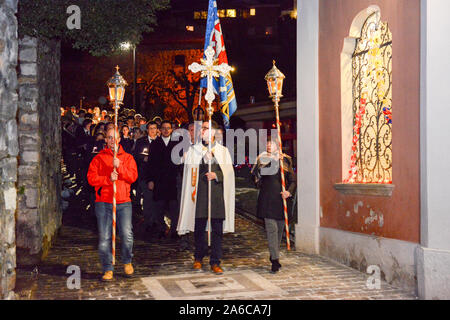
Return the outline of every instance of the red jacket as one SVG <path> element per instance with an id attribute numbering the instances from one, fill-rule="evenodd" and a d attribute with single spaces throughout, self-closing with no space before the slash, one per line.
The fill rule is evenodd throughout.
<path id="1" fill-rule="evenodd" d="M 94 157 L 90 164 L 87 176 L 88 181 L 91 186 L 95 187 L 96 195 L 96 202 L 113 203 L 113 183 L 110 179 L 110 176 L 113 170 L 113 153 L 111 149 L 107 148 L 100 151 L 98 155 Z M 130 200 L 130 185 L 138 178 L 137 166 L 133 156 L 125 152 L 121 146 L 120 147 L 116 157 L 120 160 L 120 165 L 117 170 L 118 174 L 118 179 L 116 182 L 116 203 L 118 204 L 132 201 Z"/>

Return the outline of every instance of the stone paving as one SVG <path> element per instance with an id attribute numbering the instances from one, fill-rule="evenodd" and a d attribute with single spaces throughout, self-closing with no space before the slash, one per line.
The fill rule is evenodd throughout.
<path id="1" fill-rule="evenodd" d="M 283 266 L 279 273 L 271 275 L 267 244 L 263 228 L 242 216 L 236 215 L 236 233 L 224 235 L 224 255 L 222 265 L 225 272 L 222 276 L 213 275 L 206 264 L 200 273 L 192 270 L 193 251 L 180 251 L 177 243 L 168 239 L 150 242 L 142 229 L 142 220 L 138 218 L 134 219 L 134 229 L 135 235 L 134 256 L 135 276 L 131 278 L 124 278 L 119 249 L 114 282 L 105 283 L 100 281 L 101 271 L 97 251 L 97 240 L 95 218 L 79 207 L 65 213 L 62 227 L 60 233 L 47 258 L 38 266 L 18 269 L 16 292 L 19 299 L 72 299 L 95 300 L 115 299 L 121 300 L 187 299 L 191 298 L 212 300 L 216 299 L 251 300 L 255 299 L 270 300 L 381 299 L 416 299 L 415 296 L 382 282 L 380 290 L 370 290 L 366 285 L 367 275 L 319 256 L 305 254 L 294 250 L 288 251 L 283 248 L 280 259 Z M 72 265 L 79 266 L 81 273 L 80 289 L 68 289 L 67 282 L 72 273 L 67 273 L 67 268 Z"/>

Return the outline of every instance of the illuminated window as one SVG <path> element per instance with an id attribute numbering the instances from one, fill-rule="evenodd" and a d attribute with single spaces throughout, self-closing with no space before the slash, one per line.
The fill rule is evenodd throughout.
<path id="1" fill-rule="evenodd" d="M 201 19 L 207 19 L 208 15 L 208 12 L 206 11 L 201 11 Z"/>
<path id="2" fill-rule="evenodd" d="M 226 17 L 231 18 L 235 18 L 236 16 L 236 10 L 234 9 L 227 9 L 226 12 Z"/>
<path id="3" fill-rule="evenodd" d="M 246 19 L 247 18 L 249 17 L 249 10 L 239 10 L 239 16 Z"/>
<path id="4" fill-rule="evenodd" d="M 251 8 L 250 11 L 250 16 L 255 16 L 256 12 L 256 9 L 255 8 Z"/>
<path id="5" fill-rule="evenodd" d="M 219 18 L 225 18 L 226 16 L 226 10 L 218 10 L 218 14 Z"/>
<path id="6" fill-rule="evenodd" d="M 379 11 L 375 11 L 366 19 L 361 30 L 360 38 L 356 39 L 356 46 L 351 57 L 352 83 L 352 89 L 353 133 L 350 169 L 346 183 L 381 183 L 388 184 L 392 183 L 392 36 L 387 23 L 380 20 Z"/>
<path id="7" fill-rule="evenodd" d="M 194 19 L 201 19 L 201 12 L 197 11 L 195 11 L 194 14 Z"/>
<path id="8" fill-rule="evenodd" d="M 193 32 L 194 30 L 194 26 L 186 26 L 186 30 L 189 31 Z"/>

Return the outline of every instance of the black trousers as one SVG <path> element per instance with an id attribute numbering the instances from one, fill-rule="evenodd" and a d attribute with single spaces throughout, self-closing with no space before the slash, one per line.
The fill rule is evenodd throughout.
<path id="1" fill-rule="evenodd" d="M 222 250 L 223 228 L 223 219 L 211 219 L 211 248 L 210 265 L 220 265 L 220 260 L 222 257 Z M 195 221 L 194 237 L 195 243 L 195 251 L 194 256 L 196 261 L 202 261 L 203 257 L 208 254 L 207 232 L 205 230 L 207 224 L 208 218 L 196 218 Z"/>

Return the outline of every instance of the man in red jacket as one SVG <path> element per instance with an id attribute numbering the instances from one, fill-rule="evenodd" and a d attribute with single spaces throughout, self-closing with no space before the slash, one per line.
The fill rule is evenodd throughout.
<path id="1" fill-rule="evenodd" d="M 114 140 L 114 129 L 109 129 L 106 134 L 107 148 L 102 150 L 92 161 L 90 164 L 87 176 L 89 184 L 95 188 L 96 196 L 95 210 L 97 218 L 99 234 L 99 254 L 104 274 L 102 278 L 103 281 L 109 281 L 113 279 L 112 251 L 112 214 L 113 192 L 113 182 L 116 181 L 116 206 L 118 233 L 121 239 L 121 256 L 124 267 L 124 271 L 127 276 L 131 276 L 135 272 L 131 263 L 133 243 L 132 220 L 132 206 L 130 196 L 130 185 L 137 180 L 138 175 L 136 163 L 132 155 L 126 153 L 119 144 L 121 138 L 116 130 L 116 144 L 118 147 L 117 157 L 115 160 L 113 152 L 115 147 Z"/>

